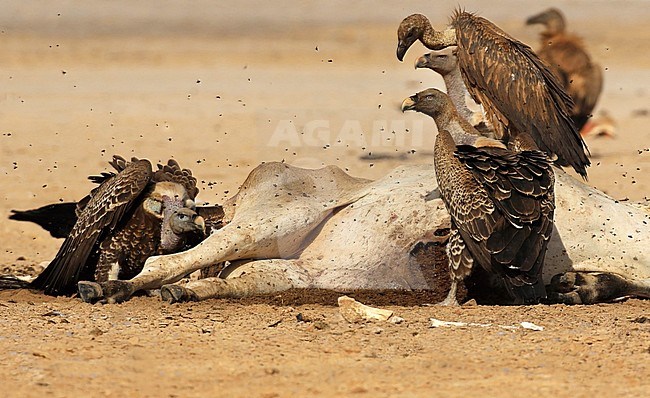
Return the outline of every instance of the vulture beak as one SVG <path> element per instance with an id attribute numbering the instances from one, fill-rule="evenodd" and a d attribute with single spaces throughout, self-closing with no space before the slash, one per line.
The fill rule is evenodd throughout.
<path id="1" fill-rule="evenodd" d="M 416 59 L 414 67 L 416 68 L 414 69 L 423 68 L 427 66 L 428 60 L 426 53 L 425 55 L 423 55 L 417 59 Z"/>
<path id="2" fill-rule="evenodd" d="M 198 231 L 199 230 L 204 236 L 205 234 L 206 229 L 205 226 L 205 221 L 203 217 L 201 216 L 197 216 L 194 220 L 194 225 L 196 225 Z"/>
<path id="3" fill-rule="evenodd" d="M 399 61 L 403 61 L 403 59 L 409 47 L 410 46 L 400 40 L 398 43 L 396 54 L 397 58 Z"/>
<path id="4" fill-rule="evenodd" d="M 416 104 L 417 98 L 416 100 L 415 96 L 412 96 L 407 98 L 402 102 L 401 107 L 401 111 L 404 112 L 408 110 L 414 110 Z"/>

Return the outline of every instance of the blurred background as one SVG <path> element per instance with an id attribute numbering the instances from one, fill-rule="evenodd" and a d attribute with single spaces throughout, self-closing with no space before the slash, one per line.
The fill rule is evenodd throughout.
<path id="1" fill-rule="evenodd" d="M 430 119 L 414 113 L 403 114 L 398 110 L 402 99 L 427 87 L 444 87 L 441 77 L 429 70 L 414 70 L 413 61 L 427 50 L 416 42 L 401 64 L 395 56 L 397 26 L 404 17 L 417 11 L 428 16 L 436 28 L 443 29 L 459 1 L 321 1 L 182 1 L 26 1 L 0 1 L 0 217 L 7 217 L 11 209 L 25 209 L 60 201 L 79 200 L 93 187 L 86 177 L 108 169 L 107 162 L 113 154 L 146 158 L 158 163 L 172 157 L 194 172 L 201 183 L 200 202 L 220 203 L 233 194 L 252 168 L 264 161 L 284 161 L 308 168 L 334 164 L 356 176 L 376 179 L 398 164 L 430 162 L 436 127 Z M 604 68 L 605 87 L 594 114 L 606 113 L 616 124 L 615 137 L 587 137 L 593 164 L 589 171 L 589 183 L 618 199 L 641 200 L 650 195 L 650 56 L 650 1 L 464 1 L 460 6 L 486 17 L 517 38 L 537 49 L 541 27 L 524 25 L 527 17 L 554 5 L 564 12 L 569 30 L 582 36 L 595 61 Z M 21 261 L 40 262 L 52 257 L 60 243 L 38 228 L 11 221 L 0 223 L 0 266 Z"/>

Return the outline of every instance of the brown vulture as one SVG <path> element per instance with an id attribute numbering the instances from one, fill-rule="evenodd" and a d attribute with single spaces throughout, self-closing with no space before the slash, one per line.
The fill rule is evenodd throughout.
<path id="1" fill-rule="evenodd" d="M 536 303 L 547 296 L 541 275 L 547 246 L 553 227 L 554 199 L 554 175 L 550 161 L 544 153 L 538 150 L 510 151 L 499 141 L 483 137 L 465 120 L 461 118 L 447 95 L 436 89 L 428 89 L 405 99 L 401 111 L 412 110 L 423 113 L 433 118 L 438 128 L 434 151 L 434 164 L 441 197 L 451 216 L 451 232 L 447 249 L 453 285 L 444 304 L 456 304 L 456 284 L 469 274 L 474 262 L 490 273 L 501 277 L 514 303 Z"/>
<path id="2" fill-rule="evenodd" d="M 54 258 L 46 268 L 28 287 L 39 289 L 50 295 L 67 295 L 76 292 L 78 280 L 106 281 L 110 279 L 130 279 L 141 271 L 145 261 L 149 256 L 180 251 L 193 240 L 202 239 L 204 232 L 204 221 L 195 211 L 194 200 L 198 192 L 195 179 L 189 170 L 183 169 L 173 159 L 153 172 L 151 163 L 147 160 L 132 158 L 130 162 L 116 155 L 110 163 L 116 171 L 88 178 L 100 185 L 76 205 L 73 213 L 71 204 L 57 204 L 26 212 L 14 212 L 11 218 L 37 222 L 54 235 L 65 236 L 65 240 Z M 55 226 L 42 220 L 52 217 L 60 222 Z"/>
<path id="3" fill-rule="evenodd" d="M 556 160 L 559 165 L 572 167 L 586 179 L 586 167 L 590 164 L 585 145 L 570 116 L 573 103 L 557 78 L 530 48 L 506 33 L 486 19 L 463 11 L 456 11 L 452 18 L 451 27 L 443 31 L 434 30 L 426 16 L 414 13 L 403 20 L 398 29 L 397 59 L 402 60 L 409 47 L 418 40 L 431 50 L 438 50 L 451 46 L 457 46 L 458 63 L 466 86 L 474 100 L 482 105 L 495 130 L 497 138 L 507 142 L 517 139 L 532 139 L 538 148 Z M 529 137 L 518 138 L 525 135 Z"/>
<path id="4" fill-rule="evenodd" d="M 543 12 L 528 18 L 526 22 L 528 25 L 541 24 L 545 26 L 545 30 L 540 33 L 541 45 L 537 52 L 538 56 L 547 63 L 552 72 L 557 76 L 565 89 L 572 99 L 574 104 L 571 110 L 571 117 L 580 132 L 590 117 L 602 90 L 603 82 L 602 68 L 597 64 L 592 62 L 590 57 L 581 38 L 566 32 L 565 20 L 561 12 L 555 8 L 551 8 Z"/>

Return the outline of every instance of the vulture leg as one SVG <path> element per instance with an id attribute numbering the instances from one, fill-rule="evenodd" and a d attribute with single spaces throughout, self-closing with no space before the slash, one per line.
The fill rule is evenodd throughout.
<path id="1" fill-rule="evenodd" d="M 310 286 L 310 279 L 306 271 L 292 260 L 273 259 L 275 260 L 262 260 L 249 262 L 239 265 L 231 265 L 224 270 L 229 279 L 224 279 L 225 275 L 192 281 L 182 286 L 174 284 L 164 285 L 161 289 L 162 299 L 171 303 L 189 301 L 198 301 L 210 298 L 240 298 L 288 290 L 294 288 L 306 288 Z"/>
<path id="2" fill-rule="evenodd" d="M 650 298 L 650 281 L 634 281 L 613 273 L 595 272 L 565 272 L 554 276 L 547 287 L 548 301 L 552 303 L 573 304 L 591 304 L 603 302 L 610 302 L 618 299 L 632 296 L 637 297 Z"/>
<path id="3" fill-rule="evenodd" d="M 451 284 L 448 296 L 438 305 L 449 306 L 460 306 L 456 296 L 458 283 L 462 281 L 470 274 L 473 264 L 473 259 L 465 243 L 453 221 L 450 232 L 449 241 L 447 247 L 447 253 L 449 260 L 449 267 L 451 278 Z"/>

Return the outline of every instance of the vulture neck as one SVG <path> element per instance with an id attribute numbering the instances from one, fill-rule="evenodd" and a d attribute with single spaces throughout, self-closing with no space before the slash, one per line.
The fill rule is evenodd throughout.
<path id="1" fill-rule="evenodd" d="M 465 99 L 467 92 L 467 90 L 461 75 L 459 67 L 457 67 L 442 76 L 447 90 L 447 93 L 459 114 L 461 118 L 470 122 L 471 122 L 474 113 L 468 108 Z"/>
<path id="2" fill-rule="evenodd" d="M 557 35 L 564 34 L 565 32 L 565 24 L 563 20 L 556 19 L 549 21 L 546 25 L 546 30 L 541 33 L 542 39 L 549 39 Z"/>
<path id="3" fill-rule="evenodd" d="M 475 147 L 491 147 L 506 148 L 502 142 L 481 136 L 477 130 L 466 120 L 461 117 L 450 105 L 447 108 L 430 115 L 434 120 L 439 131 L 446 131 L 451 137 L 455 145 L 469 145 Z"/>
<path id="4" fill-rule="evenodd" d="M 427 48 L 434 50 L 440 50 L 457 44 L 455 29 L 449 28 L 443 31 L 435 31 L 428 20 L 424 26 L 424 27 L 422 36 L 421 41 Z"/>
<path id="5" fill-rule="evenodd" d="M 167 201 L 163 210 L 163 220 L 161 226 L 161 233 L 160 250 L 165 254 L 177 250 L 183 242 L 183 237 L 175 234 L 171 226 L 171 219 L 173 212 L 182 207 L 182 203 L 174 203 L 174 201 Z"/>

